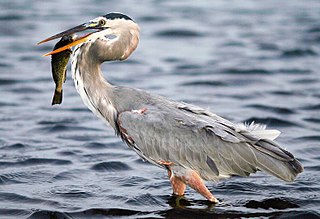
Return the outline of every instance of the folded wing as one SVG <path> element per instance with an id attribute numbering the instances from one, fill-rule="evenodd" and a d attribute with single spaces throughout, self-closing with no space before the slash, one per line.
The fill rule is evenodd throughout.
<path id="1" fill-rule="evenodd" d="M 142 113 L 127 111 L 120 113 L 118 119 L 121 128 L 132 141 L 127 143 L 132 147 L 144 158 L 156 164 L 161 160 L 172 162 L 177 165 L 183 168 L 189 168 L 195 170 L 200 174 L 202 178 L 209 180 L 215 180 L 232 175 L 246 176 L 259 170 L 267 172 L 285 181 L 293 181 L 297 174 L 303 171 L 301 164 L 296 160 L 292 154 L 282 148 L 272 140 L 278 136 L 279 132 L 275 130 L 262 130 L 246 128 L 242 128 L 214 114 L 197 107 L 190 105 L 175 103 L 168 106 L 146 106 L 146 111 Z"/>

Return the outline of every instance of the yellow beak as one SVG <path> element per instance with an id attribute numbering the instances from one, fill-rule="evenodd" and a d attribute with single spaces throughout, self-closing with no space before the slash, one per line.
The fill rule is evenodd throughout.
<path id="1" fill-rule="evenodd" d="M 71 48 L 72 47 L 84 42 L 88 39 L 89 35 L 93 34 L 91 33 L 89 33 L 81 37 L 79 37 L 74 41 L 64 46 L 52 51 L 45 54 L 42 56 L 47 56 L 55 54 Z M 42 41 L 39 43 L 37 44 L 43 43 Z"/>

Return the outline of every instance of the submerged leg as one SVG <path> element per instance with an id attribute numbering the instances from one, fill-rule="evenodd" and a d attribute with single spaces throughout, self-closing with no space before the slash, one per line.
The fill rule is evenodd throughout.
<path id="1" fill-rule="evenodd" d="M 173 165 L 173 162 L 160 160 L 159 159 L 158 163 L 165 166 L 167 168 L 168 174 L 173 190 L 174 195 L 183 196 L 186 188 L 186 185 L 188 185 L 210 201 L 210 202 L 217 203 L 219 202 L 211 193 L 208 189 L 204 183 L 202 179 L 196 171 L 192 170 L 186 170 L 186 172 L 181 176 L 176 176 L 173 171 L 172 171 L 170 166 Z"/>
<path id="2" fill-rule="evenodd" d="M 214 203 L 218 203 L 218 200 L 213 196 L 204 183 L 202 179 L 197 172 L 193 171 L 194 170 L 189 170 L 185 176 L 181 177 L 181 178 L 185 183 L 198 192 L 203 196 L 209 200 L 209 201 Z"/>

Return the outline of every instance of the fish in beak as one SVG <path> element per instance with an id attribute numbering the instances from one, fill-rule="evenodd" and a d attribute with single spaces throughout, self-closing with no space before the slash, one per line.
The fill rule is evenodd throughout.
<path id="1" fill-rule="evenodd" d="M 52 101 L 52 105 L 57 104 L 61 104 L 62 101 L 63 85 L 66 79 L 67 67 L 68 62 L 72 52 L 71 47 L 75 46 L 86 41 L 91 34 L 95 32 L 107 28 L 102 26 L 100 22 L 91 21 L 90 22 L 82 24 L 52 36 L 46 39 L 39 42 L 38 45 L 58 38 L 62 38 L 54 47 L 53 51 L 45 54 L 44 56 L 52 55 L 51 58 L 52 77 L 55 84 L 55 90 L 54 95 Z M 82 36 L 76 36 L 75 33 L 87 30 L 92 29 L 97 31 L 86 34 Z"/>
<path id="2" fill-rule="evenodd" d="M 52 77 L 54 82 L 55 82 L 55 88 L 54 95 L 52 101 L 52 105 L 56 104 L 60 104 L 62 103 L 63 95 L 63 84 L 66 80 L 67 70 L 67 65 L 69 61 L 72 51 L 71 49 L 67 49 L 63 51 L 52 55 L 51 58 Z M 56 50 L 65 46 L 66 45 L 71 43 L 74 39 L 69 35 L 65 36 L 63 36 L 60 41 L 59 40 L 55 46 L 54 45 L 54 50 Z"/>
<path id="3" fill-rule="evenodd" d="M 61 38 L 65 36 L 73 36 L 74 41 L 66 45 L 43 55 L 43 56 L 47 56 L 55 54 L 61 52 L 86 41 L 91 34 L 100 30 L 105 29 L 106 29 L 106 27 L 102 27 L 99 23 L 99 22 L 94 21 L 90 21 L 90 22 L 82 24 L 62 32 L 54 35 L 37 43 L 37 45 L 59 38 Z M 91 30 L 89 29 L 93 30 L 97 30 L 96 31 L 89 33 L 86 34 L 82 36 L 74 36 L 75 33 L 87 30 Z"/>

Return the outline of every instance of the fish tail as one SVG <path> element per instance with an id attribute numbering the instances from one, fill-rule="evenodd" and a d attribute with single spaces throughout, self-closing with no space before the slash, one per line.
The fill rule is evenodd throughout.
<path id="1" fill-rule="evenodd" d="M 54 95 L 52 101 L 52 105 L 59 104 L 61 104 L 62 100 L 63 89 L 62 91 L 62 88 L 60 92 L 58 89 L 55 89 Z"/>

